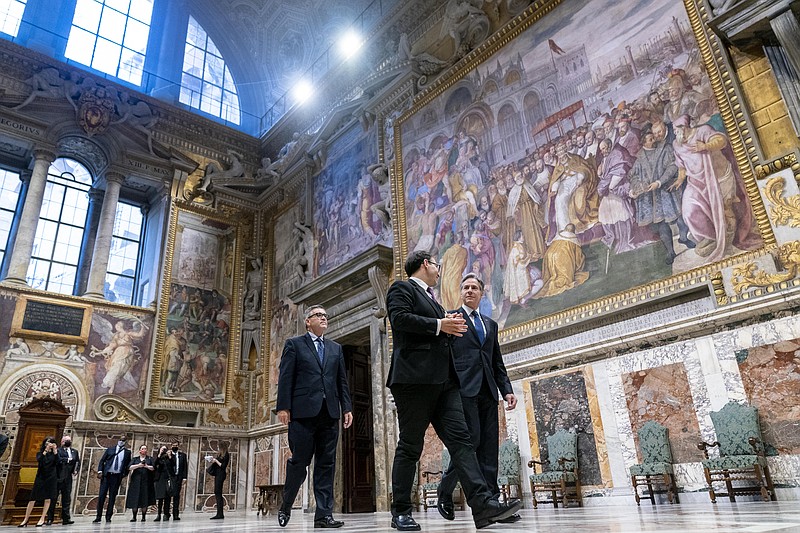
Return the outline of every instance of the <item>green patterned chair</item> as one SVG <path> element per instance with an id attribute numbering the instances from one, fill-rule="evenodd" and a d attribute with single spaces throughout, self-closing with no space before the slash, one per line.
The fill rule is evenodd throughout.
<path id="1" fill-rule="evenodd" d="M 700 442 L 697 447 L 703 451 L 706 459 L 702 462 L 712 504 L 716 502 L 717 495 L 728 496 L 731 502 L 735 502 L 735 495 L 760 495 L 763 501 L 775 500 L 775 492 L 764 450 L 764 445 L 759 425 L 757 408 L 734 402 L 729 402 L 720 410 L 710 414 L 717 438 L 717 442 L 711 443 Z M 717 493 L 714 489 L 713 483 L 724 483 L 727 493 Z M 708 448 L 719 447 L 719 457 L 709 458 Z"/>
<path id="2" fill-rule="evenodd" d="M 530 460 L 527 467 L 535 469 L 530 478 L 533 502 L 533 507 L 537 508 L 539 502 L 536 496 L 537 492 L 550 492 L 551 500 L 542 500 L 541 503 L 552 503 L 556 509 L 560 500 L 566 508 L 570 501 L 576 501 L 578 506 L 582 506 L 581 488 L 578 465 L 577 442 L 577 434 L 560 429 L 546 438 L 548 453 L 548 462 Z M 536 474 L 536 465 L 540 465 L 542 472 Z"/>
<path id="3" fill-rule="evenodd" d="M 640 495 L 637 486 L 647 486 L 647 492 L 643 492 L 642 496 L 649 497 L 651 504 L 655 505 L 655 496 L 654 485 L 662 485 L 666 487 L 667 498 L 670 504 L 678 502 L 677 488 L 675 481 L 672 464 L 673 460 L 668 435 L 668 429 L 659 423 L 652 421 L 647 421 L 637 432 L 642 459 L 642 463 L 630 466 L 630 471 L 632 484 L 637 505 L 640 505 Z"/>
<path id="4" fill-rule="evenodd" d="M 451 458 L 448 449 L 443 447 L 441 459 L 441 470 L 436 472 L 426 471 L 421 473 L 425 482 L 420 485 L 422 507 L 426 512 L 429 507 L 436 507 L 438 500 L 438 489 L 443 472 L 450 466 Z M 461 495 L 461 486 L 459 481 L 456 486 L 453 497 L 454 505 L 463 510 L 464 506 L 464 499 Z"/>
<path id="5" fill-rule="evenodd" d="M 499 446 L 498 483 L 502 497 L 506 500 L 513 495 L 518 498 L 522 495 L 522 490 L 520 472 L 520 454 L 519 447 L 512 439 L 507 439 Z M 511 492 L 514 487 L 516 492 Z"/>

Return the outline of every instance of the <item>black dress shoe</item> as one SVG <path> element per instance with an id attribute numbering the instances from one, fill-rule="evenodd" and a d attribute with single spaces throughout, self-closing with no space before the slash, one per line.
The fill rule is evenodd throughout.
<path id="1" fill-rule="evenodd" d="M 47 519 L 44 523 L 45 526 L 49 526 L 52 525 L 53 521 L 49 519 Z"/>
<path id="2" fill-rule="evenodd" d="M 391 527 L 400 531 L 420 531 L 421 529 L 420 525 L 415 521 L 411 515 L 404 515 L 393 516 L 391 522 Z"/>
<path id="3" fill-rule="evenodd" d="M 62 520 L 62 525 L 68 525 L 75 524 L 73 523 L 75 522 L 70 519 L 66 519 Z"/>
<path id="4" fill-rule="evenodd" d="M 338 528 L 344 525 L 343 521 L 336 520 L 330 515 L 314 520 L 314 528 Z"/>
<path id="5" fill-rule="evenodd" d="M 278 523 L 280 527 L 286 527 L 289 521 L 290 517 L 290 512 L 286 512 L 282 510 L 278 510 Z"/>
<path id="6" fill-rule="evenodd" d="M 177 515 L 173 515 L 173 520 L 175 521 L 179 521 L 182 519 Z"/>
<path id="7" fill-rule="evenodd" d="M 437 502 L 437 509 L 440 515 L 445 519 L 450 521 L 454 520 L 455 516 L 454 511 L 454 505 L 453 501 L 444 500 L 440 497 Z"/>
<path id="8" fill-rule="evenodd" d="M 489 500 L 484 508 L 479 512 L 473 513 L 473 517 L 476 529 L 481 529 L 506 518 L 516 513 L 522 508 L 522 502 L 517 499 L 511 499 L 506 502 L 500 503 L 495 500 Z"/>
<path id="9" fill-rule="evenodd" d="M 222 515 L 217 515 L 210 517 L 210 519 L 224 519 L 224 516 Z"/>
<path id="10" fill-rule="evenodd" d="M 506 524 L 515 523 L 521 520 L 521 516 L 517 513 L 516 513 L 509 516 L 504 519 L 498 520 L 497 523 L 501 523 Z"/>
<path id="11" fill-rule="evenodd" d="M 91 522 L 94 523 L 100 523 L 101 521 L 101 517 L 100 519 L 99 517 L 95 519 Z"/>

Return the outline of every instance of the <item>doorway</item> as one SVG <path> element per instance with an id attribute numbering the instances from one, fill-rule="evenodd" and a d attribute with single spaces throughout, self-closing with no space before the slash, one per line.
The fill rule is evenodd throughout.
<path id="1" fill-rule="evenodd" d="M 344 345 L 343 350 L 353 409 L 353 426 L 342 433 L 343 453 L 343 513 L 369 513 L 375 511 L 375 477 L 372 400 L 372 381 L 369 345 Z"/>

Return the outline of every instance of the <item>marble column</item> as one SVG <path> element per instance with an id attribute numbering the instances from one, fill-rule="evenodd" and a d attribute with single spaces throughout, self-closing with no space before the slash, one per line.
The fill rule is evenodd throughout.
<path id="1" fill-rule="evenodd" d="M 105 191 L 93 187 L 88 192 L 89 202 L 84 233 L 81 248 L 81 252 L 76 279 L 75 291 L 74 294 L 82 294 L 86 292 L 87 288 L 96 237 L 100 221 L 100 217 Z"/>
<path id="2" fill-rule="evenodd" d="M 110 172 L 105 175 L 106 186 L 92 257 L 92 261 L 87 286 L 87 290 L 83 295 L 88 298 L 105 299 L 104 288 L 110 252 L 119 193 L 125 178 L 121 173 Z"/>
<path id="3" fill-rule="evenodd" d="M 56 158 L 55 152 L 45 149 L 35 149 L 34 154 L 34 165 L 24 202 L 12 253 L 9 262 L 8 275 L 3 282 L 10 285 L 27 286 L 26 279 L 45 190 L 49 167 Z"/>
<path id="4" fill-rule="evenodd" d="M 19 222 L 30 182 L 31 174 L 31 170 L 26 169 L 20 171 L 19 178 L 21 183 L 18 197 L 17 204 L 9 231 L 5 249 L 6 253 L 5 259 L 0 266 L 0 279 L 3 279 L 7 275 L 10 261 L 10 253 L 13 249 L 19 227 Z"/>

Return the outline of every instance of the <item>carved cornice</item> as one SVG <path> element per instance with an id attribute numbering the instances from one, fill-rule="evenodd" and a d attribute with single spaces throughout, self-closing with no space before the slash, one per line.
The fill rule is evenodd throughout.
<path id="1" fill-rule="evenodd" d="M 794 241 L 783 244 L 775 251 L 775 258 L 780 267 L 781 271 L 776 273 L 769 273 L 762 270 L 752 261 L 733 268 L 731 280 L 734 290 L 737 294 L 741 294 L 754 287 L 773 287 L 777 289 L 784 289 L 789 287 L 788 282 L 796 278 L 800 269 L 800 241 Z"/>

